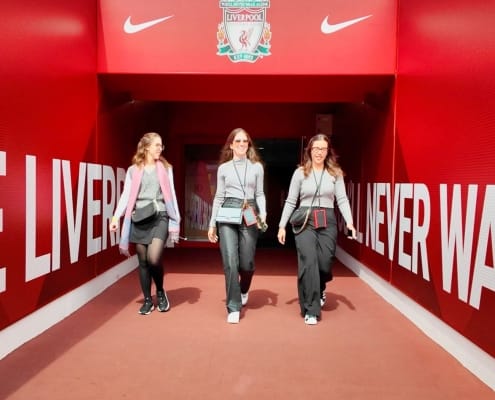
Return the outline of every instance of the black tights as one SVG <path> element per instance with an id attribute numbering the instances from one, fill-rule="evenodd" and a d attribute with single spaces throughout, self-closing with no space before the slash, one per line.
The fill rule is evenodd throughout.
<path id="1" fill-rule="evenodd" d="M 157 291 L 163 291 L 164 272 L 162 262 L 162 257 L 164 245 L 164 241 L 154 237 L 149 245 L 140 244 L 136 244 L 136 249 L 139 265 L 139 274 L 140 282 L 143 294 L 146 299 L 151 298 L 151 280 L 153 279 Z"/>

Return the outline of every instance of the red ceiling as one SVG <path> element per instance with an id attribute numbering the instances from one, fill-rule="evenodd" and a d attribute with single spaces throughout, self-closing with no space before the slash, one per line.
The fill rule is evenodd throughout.
<path id="1" fill-rule="evenodd" d="M 179 74 L 100 74 L 99 78 L 104 89 L 113 93 L 122 93 L 136 100 L 161 101 L 196 101 L 219 102 L 316 102 L 360 102 L 370 93 L 381 93 L 393 85 L 394 77 L 389 75 L 328 76 L 312 75 L 242 75 L 213 75 Z"/>

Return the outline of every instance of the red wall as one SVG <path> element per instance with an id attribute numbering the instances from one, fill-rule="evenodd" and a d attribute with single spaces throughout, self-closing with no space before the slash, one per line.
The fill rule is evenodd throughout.
<path id="1" fill-rule="evenodd" d="M 495 306 L 495 272 L 494 263 L 495 213 L 494 150 L 495 110 L 493 98 L 495 91 L 495 49 L 493 21 L 494 4 L 460 0 L 400 2 L 398 24 L 398 67 L 395 91 L 395 126 L 386 122 L 385 129 L 362 133 L 359 155 L 361 159 L 361 196 L 364 202 L 378 199 L 361 205 L 360 215 L 364 217 L 359 227 L 363 235 L 360 248 L 353 252 L 368 266 L 396 287 L 491 355 L 495 355 L 493 310 Z"/>
<path id="2" fill-rule="evenodd" d="M 332 141 L 335 148 L 340 157 L 339 161 L 346 175 L 346 182 L 355 224 L 358 231 L 358 241 L 349 241 L 342 234 L 338 244 L 365 264 L 385 280 L 389 281 L 391 273 L 390 261 L 377 252 L 366 232 L 368 200 L 367 185 L 371 182 L 392 182 L 394 178 L 393 171 L 394 122 L 393 101 L 393 88 L 387 91 L 376 95 L 359 104 L 344 104 L 335 115 L 334 130 Z"/>
<path id="3" fill-rule="evenodd" d="M 0 330 L 71 290 L 94 278 L 97 274 L 115 264 L 117 257 L 105 265 L 98 260 L 99 250 L 88 257 L 88 238 L 100 238 L 102 219 L 97 210 L 102 190 L 101 179 L 96 178 L 103 168 L 98 148 L 101 138 L 97 134 L 96 118 L 98 105 L 98 95 L 96 73 L 96 1 L 76 0 L 68 2 L 63 0 L 27 1 L 2 3 L 2 33 L 0 37 L 2 52 L 0 91 L 0 276 Z M 76 221 L 70 224 L 66 209 L 73 209 Z M 59 168 L 72 176 L 63 184 L 62 172 L 58 173 Z M 66 192 L 73 195 L 73 208 L 69 203 Z M 80 172 L 84 182 L 90 184 L 78 185 L 78 179 Z M 74 226 L 74 235 L 70 234 L 68 226 Z M 85 187 L 77 199 L 78 188 Z M 73 248 L 72 260 L 68 249 Z"/>
<path id="4" fill-rule="evenodd" d="M 328 75 L 390 74 L 394 71 L 395 45 L 396 1 L 384 0 L 361 0 L 357 3 L 346 0 L 314 0 L 310 2 L 287 5 L 285 1 L 275 0 L 258 2 L 264 13 L 262 20 L 264 31 L 258 43 L 258 24 L 252 24 L 248 30 L 253 32 L 248 40 L 254 48 L 259 43 L 267 46 L 269 51 L 251 62 L 233 62 L 219 50 L 229 43 L 234 48 L 239 45 L 237 32 L 224 16 L 229 10 L 221 8 L 219 1 L 211 1 L 149 0 L 142 2 L 131 0 L 99 0 L 99 13 L 101 22 L 99 26 L 98 71 L 102 73 L 137 74 L 216 74 L 239 75 L 260 74 L 299 75 L 303 74 Z M 321 29 L 325 16 L 332 25 L 363 17 L 369 17 L 333 34 L 324 34 Z M 124 22 L 129 19 L 134 25 L 164 17 L 170 18 L 149 28 L 132 33 L 124 32 Z M 220 37 L 227 38 L 222 43 Z"/>

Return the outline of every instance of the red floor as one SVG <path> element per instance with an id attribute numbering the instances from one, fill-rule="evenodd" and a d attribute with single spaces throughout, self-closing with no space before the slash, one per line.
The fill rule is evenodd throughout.
<path id="1" fill-rule="evenodd" d="M 172 307 L 168 313 L 154 312 L 148 316 L 138 315 L 141 299 L 136 272 L 131 273 L 74 314 L 0 361 L 0 399 L 139 399 L 257 399 L 395 399 L 478 399 L 495 399 L 495 393 L 474 376 L 359 279 L 342 266 L 336 266 L 336 276 L 328 289 L 328 300 L 318 326 L 306 326 L 298 313 L 295 273 L 295 255 L 292 250 L 258 249 L 257 268 L 248 304 L 243 310 L 239 326 L 226 324 L 224 285 L 218 250 L 168 250 L 166 288 Z"/>

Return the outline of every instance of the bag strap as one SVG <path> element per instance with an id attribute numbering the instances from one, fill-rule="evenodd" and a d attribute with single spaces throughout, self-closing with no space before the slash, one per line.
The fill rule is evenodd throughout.
<path id="1" fill-rule="evenodd" d="M 316 175 L 314 169 L 312 170 L 314 179 L 317 186 L 315 194 L 315 196 L 318 195 L 318 207 L 320 207 L 320 203 L 321 195 L 320 191 L 323 175 L 325 171 L 325 169 L 322 170 L 319 182 L 317 182 Z M 313 204 L 315 197 L 313 197 L 313 200 L 311 206 L 313 206 Z"/>
<path id="2" fill-rule="evenodd" d="M 323 169 L 319 184 L 316 180 L 316 177 L 313 169 L 313 175 L 315 179 L 315 183 L 317 183 L 317 188 L 313 196 L 311 204 L 309 208 L 307 209 L 304 222 L 301 226 L 297 231 L 293 228 L 293 232 L 294 234 L 298 234 L 304 230 L 308 221 L 310 213 L 312 209 L 317 194 L 319 194 L 323 175 L 324 171 Z"/>

